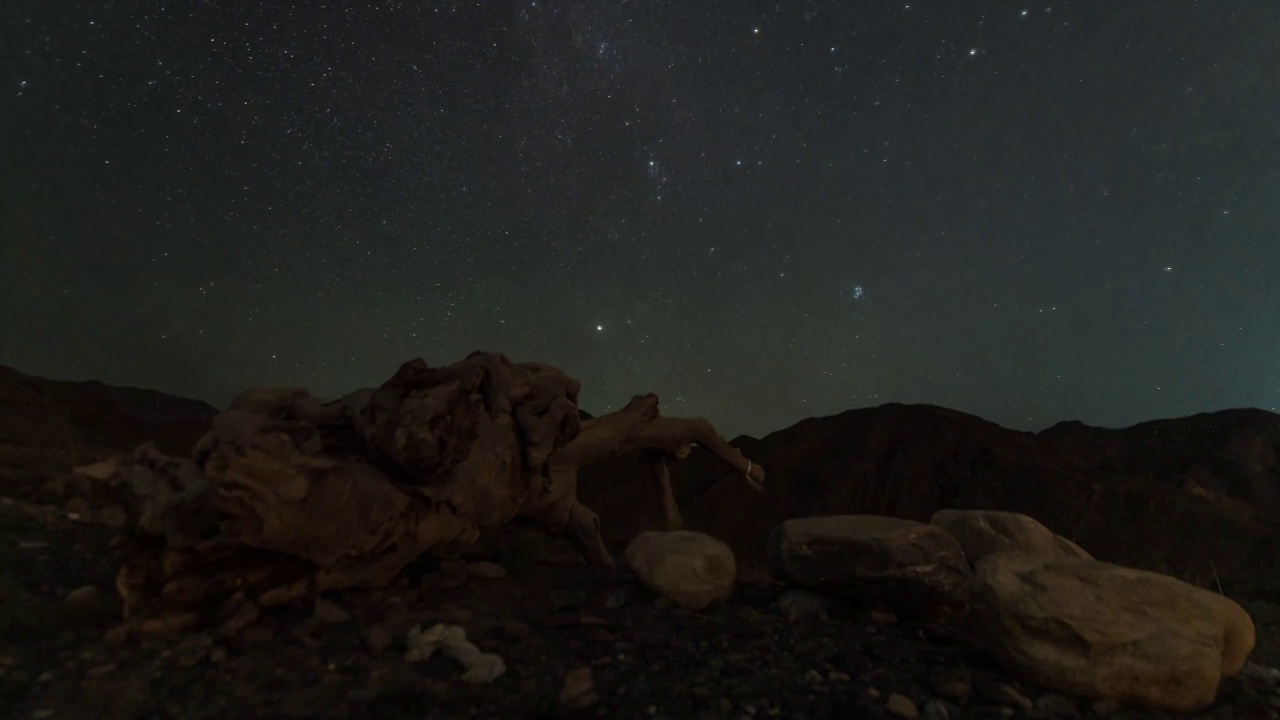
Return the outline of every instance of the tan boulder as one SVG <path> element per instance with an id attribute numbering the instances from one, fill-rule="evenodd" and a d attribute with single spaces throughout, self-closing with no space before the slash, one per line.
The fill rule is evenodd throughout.
<path id="1" fill-rule="evenodd" d="M 943 529 L 923 523 L 891 517 L 872 515 L 844 515 L 790 519 L 782 523 L 770 535 L 768 549 L 770 568 L 777 577 L 800 586 L 838 595 L 851 595 L 907 603 L 898 607 L 908 612 L 926 609 L 938 600 L 948 602 L 959 593 L 972 573 L 958 541 Z"/>
<path id="2" fill-rule="evenodd" d="M 968 595 L 975 638 L 1012 669 L 1049 688 L 1084 696 L 1182 712 L 1198 711 L 1214 701 L 1221 678 L 1238 674 L 1255 643 L 1255 627 L 1250 617 L 1236 602 L 1164 575 L 1091 560 L 1017 552 L 999 552 L 980 559 Z"/>
<path id="3" fill-rule="evenodd" d="M 991 553 L 1008 550 L 1014 550 L 1049 556 L 1063 555 L 1092 559 L 1089 554 L 1067 539 L 1058 536 L 1034 518 L 1021 513 L 989 510 L 946 509 L 937 511 L 930 519 L 930 524 L 943 528 L 958 540 L 971 564 Z"/>
<path id="4" fill-rule="evenodd" d="M 625 552 L 625 559 L 647 588 L 682 607 L 699 610 L 717 602 L 725 601 L 733 594 L 736 578 L 736 561 L 732 551 L 727 544 L 706 534 L 690 531 L 658 532 L 644 532 L 632 540 Z"/>

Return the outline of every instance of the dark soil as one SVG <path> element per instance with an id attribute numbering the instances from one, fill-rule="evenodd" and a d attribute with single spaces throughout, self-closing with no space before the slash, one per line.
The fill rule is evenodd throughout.
<path id="1" fill-rule="evenodd" d="M 116 620 L 109 528 L 68 519 L 61 509 L 11 500 L 0 500 L 0 707 L 14 718 L 519 718 L 556 717 L 659 718 L 891 718 L 889 698 L 898 693 L 927 718 L 1161 718 L 1163 713 L 1111 709 L 1045 692 L 1016 679 L 948 635 L 858 608 L 834 607 L 826 614 L 788 619 L 779 598 L 787 589 L 748 571 L 732 602 L 698 613 L 671 607 L 644 591 L 624 572 L 606 578 L 580 564 L 536 562 L 512 566 L 508 577 L 445 588 L 418 569 L 390 590 L 339 594 L 329 597 L 351 616 L 303 634 L 310 607 L 268 612 L 252 627 L 230 636 L 195 634 L 172 640 L 113 642 L 104 637 Z M 415 665 L 403 661 L 405 631 L 414 623 L 459 623 L 482 650 L 502 655 L 509 671 L 488 685 L 467 686 L 455 661 L 439 656 Z M 1202 718 L 1277 718 L 1280 691 L 1259 670 L 1224 684 L 1217 705 L 1201 714 Z M 567 672 L 591 667 L 597 702 L 568 711 L 557 701 Z M 101 589 L 97 597 L 68 602 L 67 594 L 88 584 Z"/>

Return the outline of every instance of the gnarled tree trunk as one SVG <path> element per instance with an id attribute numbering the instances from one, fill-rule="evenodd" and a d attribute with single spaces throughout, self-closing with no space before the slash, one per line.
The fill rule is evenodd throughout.
<path id="1" fill-rule="evenodd" d="M 669 526 L 680 522 L 666 469 L 668 460 L 685 457 L 693 444 L 701 445 L 744 473 L 744 479 L 759 488 L 765 473 L 728 444 L 705 420 L 661 417 L 656 395 L 637 396 L 617 413 L 581 422 L 577 403 L 579 383 L 548 364 L 513 363 L 500 354 L 477 353 L 447 367 L 431 368 L 421 360 L 409 361 L 381 386 L 326 403 L 297 388 L 254 388 L 240 395 L 214 422 L 189 459 L 170 458 L 145 445 L 128 457 L 86 468 L 118 493 L 130 520 L 118 543 L 123 563 L 117 584 L 125 603 L 126 626 L 145 631 L 176 630 L 232 611 L 226 604 L 232 597 L 267 605 L 292 601 L 318 591 L 385 585 L 423 553 L 453 554 L 475 541 L 481 529 L 525 516 L 573 539 L 591 564 L 611 565 L 595 513 L 576 500 L 577 472 L 586 465 L 620 453 L 644 449 Z"/>

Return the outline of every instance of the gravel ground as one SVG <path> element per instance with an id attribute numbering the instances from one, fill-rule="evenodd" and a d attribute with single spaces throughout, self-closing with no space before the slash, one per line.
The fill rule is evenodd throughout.
<path id="1" fill-rule="evenodd" d="M 838 605 L 818 613 L 809 598 L 755 575 L 744 580 L 732 601 L 700 613 L 674 608 L 648 594 L 625 572 L 606 578 L 576 563 L 513 566 L 504 578 L 458 580 L 427 570 L 409 572 L 401 583 L 387 590 L 330 595 L 320 607 L 270 612 L 234 635 L 194 634 L 172 641 L 110 642 L 104 636 L 117 614 L 108 528 L 69 520 L 55 507 L 3 499 L 0 505 L 0 712 L 16 718 L 190 718 L 538 718 L 542 717 L 669 718 L 1007 718 L 1164 718 L 1163 713 L 1111 708 L 1046 692 L 1018 680 L 941 631 L 897 621 L 884 613 Z M 481 650 L 502 656 L 508 672 L 486 685 L 468 685 L 457 662 L 439 655 L 413 665 L 404 660 L 404 634 L 414 623 L 456 622 Z M 1225 682 L 1217 704 L 1196 717 L 1255 720 L 1278 717 L 1280 691 L 1262 670 Z M 563 698 L 567 678 L 576 700 Z"/>

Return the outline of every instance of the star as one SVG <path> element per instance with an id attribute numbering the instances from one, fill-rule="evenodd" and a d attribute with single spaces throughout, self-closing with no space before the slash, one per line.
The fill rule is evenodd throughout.
<path id="1" fill-rule="evenodd" d="M 1028 430 L 1069 418 L 1117 424 L 1153 418 L 1183 404 L 1275 406 L 1275 282 L 1275 246 L 1265 231 L 1278 223 L 1264 152 L 1274 133 L 1256 118 L 1280 113 L 1280 85 L 1253 82 L 1239 49 L 1270 44 L 1280 28 L 1263 3 L 1199 3 L 1199 13 L 1149 14 L 1140 38 L 1088 29 L 1114 27 L 1114 3 L 963 3 L 952 18 L 918 2 L 766 4 L 746 15 L 734 3 L 520 2 L 509 16 L 495 16 L 487 3 L 311 3 L 300 25 L 270 2 L 229 22 L 206 22 L 202 3 L 129 4 L 103 24 L 91 13 L 37 13 L 8 29 L 22 68 L 6 75 L 14 133 L 0 134 L 9 179 L 21 177 L 16 209 L 0 213 L 0 236 L 28 246 L 0 265 L 21 282 L 0 282 L 0 328 L 0 365 L 164 388 L 222 405 L 251 384 L 315 381 L 316 394 L 337 396 L 381 379 L 378 371 L 420 354 L 435 367 L 483 347 L 561 366 L 582 382 L 584 410 L 600 411 L 614 395 L 653 390 L 729 434 L 776 431 L 805 414 L 841 413 L 852 398 L 937 401 Z M 1196 366 L 1172 366 L 1163 352 L 1198 327 L 1249 317 L 1233 353 L 1200 353 Z M 1181 149 L 1183 124 L 1150 120 L 1152 107 L 1213 100 L 1212 122 L 1187 135 L 1204 152 Z M 1026 331 L 1031 319 L 1100 327 L 1083 337 Z M 1145 399 L 1155 373 L 1170 403 Z M 847 381 L 821 373 L 856 361 Z M 1079 291 L 1081 303 L 1049 304 L 1065 291 Z M 981 342 L 965 341 L 964 324 L 982 328 Z M 447 16 L 448 33 L 421 33 Z M 589 315 L 624 320 L 620 331 Z"/>

